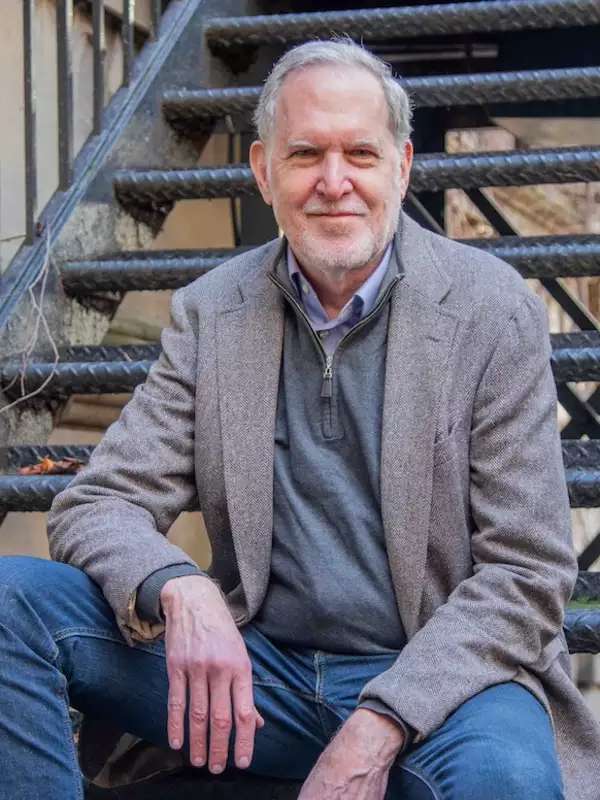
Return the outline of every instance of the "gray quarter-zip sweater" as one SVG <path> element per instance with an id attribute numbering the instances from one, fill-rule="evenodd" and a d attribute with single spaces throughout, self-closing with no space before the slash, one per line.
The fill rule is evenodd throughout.
<path id="1" fill-rule="evenodd" d="M 398 653 L 406 641 L 397 606 L 385 548 L 379 493 L 382 407 L 390 291 L 398 278 L 397 260 L 391 257 L 372 309 L 347 332 L 330 356 L 315 333 L 282 258 L 271 277 L 286 297 L 284 340 L 277 409 L 274 457 L 274 516 L 270 579 L 265 599 L 253 623 L 269 638 L 294 647 L 314 648 L 335 653 Z"/>

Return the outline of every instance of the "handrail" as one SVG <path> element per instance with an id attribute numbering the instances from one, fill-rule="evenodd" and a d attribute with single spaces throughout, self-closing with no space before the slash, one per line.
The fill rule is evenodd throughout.
<path id="1" fill-rule="evenodd" d="M 33 227 L 35 234 L 32 242 L 23 244 L 2 276 L 0 287 L 0 331 L 5 327 L 16 305 L 43 268 L 47 251 L 53 246 L 71 213 L 98 174 L 108 153 L 125 126 L 132 117 L 141 100 L 156 77 L 186 25 L 196 12 L 202 0 L 171 0 L 160 20 L 160 37 L 155 41 L 149 40 L 133 64 L 129 86 L 122 86 L 113 96 L 104 110 L 103 116 L 106 123 L 98 135 L 91 134 L 72 163 L 72 179 L 65 191 L 56 190 Z M 103 0 L 94 0 L 100 5 Z"/>

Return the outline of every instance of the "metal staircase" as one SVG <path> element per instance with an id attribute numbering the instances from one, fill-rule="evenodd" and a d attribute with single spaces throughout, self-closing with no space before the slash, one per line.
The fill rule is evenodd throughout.
<path id="1" fill-rule="evenodd" d="M 432 116 L 441 127 L 436 142 L 449 127 L 488 125 L 498 111 L 524 115 L 533 107 L 551 116 L 578 112 L 600 117 L 600 48 L 586 49 L 585 41 L 600 41 L 600 2 L 596 0 L 501 0 L 335 11 L 251 15 L 260 8 L 242 2 L 229 4 L 173 0 L 166 11 L 169 41 L 159 38 L 153 46 L 164 50 L 160 62 L 150 63 L 150 74 L 140 76 L 136 102 L 108 128 L 110 139 L 91 173 L 76 169 L 72 205 L 50 220 L 54 236 L 46 244 L 59 276 L 51 286 L 59 351 L 58 364 L 40 350 L 25 365 L 18 359 L 24 336 L 22 328 L 31 301 L 26 288 L 40 271 L 42 240 L 30 246 L 39 250 L 10 281 L 11 293 L 0 296 L 0 339 L 5 357 L 0 367 L 1 402 L 17 404 L 0 418 L 3 439 L 0 511 L 47 511 L 55 494 L 69 483 L 69 476 L 20 476 L 16 468 L 39 458 L 88 457 L 92 448 L 76 445 L 50 448 L 39 438 L 50 431 L 54 412 L 69 395 L 127 392 L 143 381 L 158 353 L 158 345 L 109 347 L 100 343 L 110 317 L 127 291 L 175 289 L 216 267 L 238 250 L 162 251 L 123 247 L 113 232 L 117 225 L 130 224 L 131 242 L 150 244 L 177 200 L 204 198 L 241 198 L 242 213 L 257 191 L 248 165 L 240 163 L 197 168 L 198 151 L 211 133 L 224 131 L 248 141 L 251 114 L 266 67 L 283 48 L 306 39 L 342 33 L 362 40 L 377 52 L 405 59 L 404 83 L 414 101 L 417 155 L 405 208 L 415 219 L 439 232 L 443 229 L 443 189 L 463 188 L 500 234 L 496 239 L 468 240 L 511 263 L 526 278 L 537 278 L 571 317 L 579 331 L 552 335 L 552 365 L 560 401 L 572 419 L 563 431 L 563 456 L 571 504 L 575 508 L 600 507 L 600 390 L 583 402 L 569 384 L 600 380 L 600 325 L 559 280 L 565 277 L 600 276 L 600 234 L 520 237 L 480 191 L 481 187 L 600 181 L 600 147 L 592 146 L 451 155 L 427 150 Z M 585 572 L 600 555 L 600 535 L 579 558 L 582 571 L 564 624 L 571 652 L 600 652 L 600 573 Z M 526 33 L 532 37 L 536 69 L 505 69 L 501 54 Z M 75 345 L 68 325 L 60 324 L 61 315 L 68 319 L 74 304 L 93 317 L 89 345 Z M 552 53 L 543 51 L 544 38 L 559 32 L 572 49 L 572 64 L 553 66 Z M 446 62 L 433 59 L 442 46 L 460 56 Z M 30 436 L 32 413 L 42 422 L 33 426 L 38 438 Z M 272 236 L 275 230 L 261 223 L 259 233 Z M 35 395 L 28 402 L 18 402 L 24 390 Z M 481 43 L 487 54 L 478 60 L 474 54 Z M 256 243 L 241 239 L 240 248 Z"/>

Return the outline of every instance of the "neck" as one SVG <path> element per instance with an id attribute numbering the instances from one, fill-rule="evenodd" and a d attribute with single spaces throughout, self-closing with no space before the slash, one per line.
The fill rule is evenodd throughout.
<path id="1" fill-rule="evenodd" d="M 312 285 L 329 319 L 334 319 L 356 292 L 377 268 L 385 250 L 363 267 L 350 270 L 342 268 L 324 270 L 314 267 L 308 267 L 297 261 L 300 269 Z"/>

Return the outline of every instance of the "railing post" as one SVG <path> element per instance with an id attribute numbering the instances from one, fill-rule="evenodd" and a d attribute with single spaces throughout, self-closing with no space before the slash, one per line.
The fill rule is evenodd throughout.
<path id="1" fill-rule="evenodd" d="M 130 84 L 134 55 L 134 30 L 135 8 L 135 0 L 123 0 L 122 34 L 123 56 L 123 85 L 127 86 Z"/>
<path id="2" fill-rule="evenodd" d="M 158 37 L 158 31 L 160 23 L 160 19 L 162 14 L 162 0 L 151 0 L 151 36 L 155 41 Z"/>
<path id="3" fill-rule="evenodd" d="M 35 221 L 37 201 L 37 163 L 36 140 L 36 100 L 33 73 L 33 28 L 34 0 L 23 0 L 23 40 L 24 74 L 25 157 L 25 182 L 26 226 L 25 240 L 26 244 L 32 244 L 35 238 Z"/>
<path id="4" fill-rule="evenodd" d="M 59 190 L 68 190 L 72 180 L 73 150 L 73 92 L 72 57 L 73 0 L 57 0 L 56 12 L 57 26 L 57 59 L 58 81 L 58 134 L 59 162 Z"/>
<path id="5" fill-rule="evenodd" d="M 93 81 L 94 103 L 94 118 L 93 131 L 97 136 L 101 131 L 104 106 L 104 66 L 106 50 L 104 0 L 93 0 L 93 17 L 92 21 L 93 33 Z"/>

